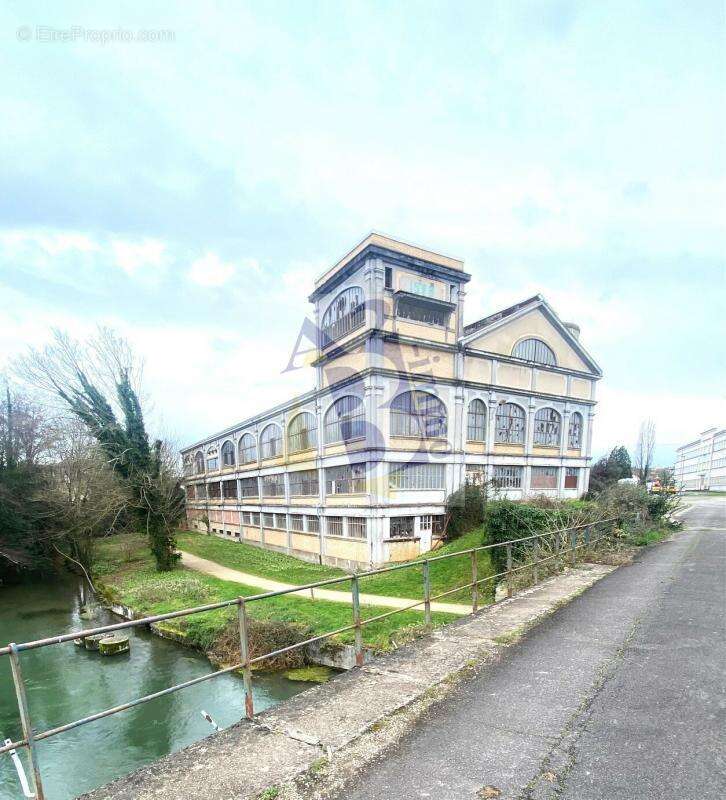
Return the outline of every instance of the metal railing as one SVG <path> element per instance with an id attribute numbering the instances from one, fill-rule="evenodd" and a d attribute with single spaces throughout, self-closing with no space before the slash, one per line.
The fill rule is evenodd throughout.
<path id="1" fill-rule="evenodd" d="M 363 666 L 363 627 L 396 614 L 423 606 L 425 625 L 432 626 L 432 602 L 470 588 L 472 614 L 479 610 L 479 586 L 502 577 L 507 579 L 507 597 L 512 597 L 512 578 L 522 570 L 534 568 L 536 583 L 538 565 L 550 562 L 562 563 L 566 556 L 571 566 L 575 564 L 578 550 L 591 547 L 611 533 L 610 527 L 598 535 L 596 529 L 614 522 L 619 518 L 613 517 L 557 530 L 404 563 L 302 585 L 136 619 L 19 644 L 13 643 L 0 648 L 0 656 L 9 655 L 23 736 L 20 740 L 7 742 L 0 747 L 0 754 L 9 753 L 23 747 L 28 749 L 33 787 L 37 800 L 45 800 L 36 744 L 41 741 L 177 691 L 232 672 L 242 670 L 245 695 L 245 715 L 250 720 L 254 715 L 252 666 L 264 661 L 353 630 L 356 666 Z M 20 653 L 98 635 L 233 606 L 237 607 L 240 648 L 240 661 L 235 664 L 42 732 L 36 732 L 33 727 L 20 662 Z M 254 657 L 250 653 L 249 630 L 247 607 L 251 603 L 274 597 L 304 592 L 346 581 L 350 582 L 352 614 L 352 623 L 336 629 Z M 423 599 L 368 618 L 361 618 L 360 581 L 364 578 L 417 567 L 422 569 Z M 431 594 L 431 563 L 468 556 L 471 564 L 471 581 L 435 595 Z M 554 554 L 514 567 L 514 550 L 529 542 L 536 543 L 546 539 L 553 539 Z M 478 554 L 497 548 L 506 548 L 506 571 L 480 578 L 478 574 Z M 563 533 L 568 546 L 564 552 L 561 546 Z"/>

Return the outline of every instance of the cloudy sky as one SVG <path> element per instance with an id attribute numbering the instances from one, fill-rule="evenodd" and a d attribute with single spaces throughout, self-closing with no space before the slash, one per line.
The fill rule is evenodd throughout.
<path id="1" fill-rule="evenodd" d="M 10 2 L 0 8 L 2 110 L 0 149 L 0 368 L 30 344 L 43 344 L 54 325 L 81 336 L 102 322 L 127 335 L 143 357 L 157 425 L 186 443 L 311 387 L 307 370 L 287 369 L 314 277 L 373 229 L 462 258 L 473 276 L 467 299 L 467 322 L 540 291 L 566 320 L 582 325 L 582 341 L 604 368 L 594 443 L 597 454 L 619 443 L 633 446 L 641 419 L 651 415 L 657 423 L 660 462 L 672 459 L 672 448 L 711 424 L 726 424 L 724 405 L 724 18 L 720 0 L 591 3 L 582 1 L 393 2 L 117 3 Z"/>

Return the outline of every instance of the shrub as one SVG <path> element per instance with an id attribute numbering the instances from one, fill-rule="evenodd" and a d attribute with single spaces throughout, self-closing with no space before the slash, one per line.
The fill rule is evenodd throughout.
<path id="1" fill-rule="evenodd" d="M 471 530 L 483 525 L 485 515 L 486 491 L 482 486 L 466 484 L 447 498 L 446 507 L 447 520 L 446 533 L 446 539 L 454 539 Z"/>

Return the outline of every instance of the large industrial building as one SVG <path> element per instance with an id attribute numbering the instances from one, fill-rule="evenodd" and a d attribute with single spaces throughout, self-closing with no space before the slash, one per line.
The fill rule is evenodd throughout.
<path id="1" fill-rule="evenodd" d="M 676 449 L 677 457 L 674 472 L 674 479 L 677 488 L 684 490 L 707 491 L 726 491 L 726 429 L 713 427 L 702 432 L 696 439 Z"/>
<path id="2" fill-rule="evenodd" d="M 602 372 L 580 342 L 578 325 L 563 322 L 539 294 L 465 326 L 464 321 L 465 290 L 470 277 L 461 261 L 373 233 L 318 279 L 309 298 L 315 309 L 314 389 L 183 449 L 189 525 L 308 559 L 352 568 L 406 560 L 428 550 L 444 530 L 446 497 L 467 482 L 490 482 L 511 498 L 539 494 L 574 498 L 587 491 L 596 385 Z"/>

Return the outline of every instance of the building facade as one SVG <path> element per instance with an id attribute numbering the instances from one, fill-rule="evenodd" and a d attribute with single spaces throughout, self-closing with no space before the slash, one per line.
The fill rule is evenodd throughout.
<path id="1" fill-rule="evenodd" d="M 505 495 L 516 498 L 537 494 L 575 498 L 587 490 L 596 386 L 602 372 L 579 341 L 579 327 L 562 322 L 539 294 L 467 326 L 463 321 L 466 286 L 470 279 L 462 262 L 373 233 L 317 280 L 309 301 L 314 305 L 314 389 L 183 449 L 189 525 L 309 559 L 352 568 L 406 560 L 428 550 L 444 530 L 446 497 L 467 482 L 491 482 Z"/>
<path id="2" fill-rule="evenodd" d="M 714 427 L 703 431 L 697 439 L 676 449 L 677 456 L 674 471 L 674 478 L 677 489 L 685 490 L 708 491 L 726 491 L 726 429 L 719 429 Z"/>

